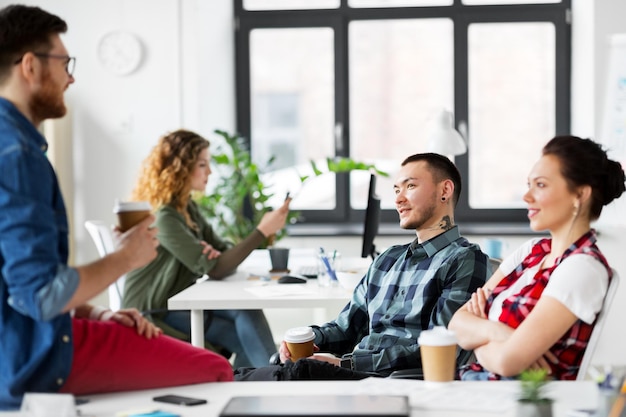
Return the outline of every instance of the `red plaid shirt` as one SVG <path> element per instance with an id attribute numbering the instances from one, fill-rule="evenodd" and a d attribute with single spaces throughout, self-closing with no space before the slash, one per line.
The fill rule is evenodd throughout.
<path id="1" fill-rule="evenodd" d="M 559 259 L 549 268 L 542 268 L 536 273 L 531 282 L 518 293 L 510 296 L 503 301 L 502 310 L 499 321 L 513 328 L 517 328 L 520 324 L 532 311 L 546 286 L 553 271 L 564 259 L 573 254 L 588 254 L 600 261 L 606 268 L 609 274 L 609 281 L 612 276 L 611 270 L 606 260 L 595 244 L 596 236 L 594 231 L 590 230 L 569 247 Z M 578 319 L 570 329 L 550 348 L 550 352 L 557 357 L 559 363 L 551 364 L 553 378 L 561 380 L 575 380 L 580 364 L 595 322 L 590 325 Z M 542 239 L 534 245 L 530 253 L 514 271 L 500 281 L 487 301 L 486 313 L 488 313 L 495 297 L 518 280 L 526 269 L 538 265 L 551 249 L 551 239 Z M 479 363 L 464 366 L 460 371 L 462 375 L 467 370 L 478 371 L 485 371 Z M 490 374 L 489 379 L 497 380 L 501 377 L 496 374 Z"/>

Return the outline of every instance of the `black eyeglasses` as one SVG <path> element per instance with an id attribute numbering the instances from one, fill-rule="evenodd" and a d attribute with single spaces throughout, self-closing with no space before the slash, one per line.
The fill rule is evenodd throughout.
<path id="1" fill-rule="evenodd" d="M 76 58 L 71 56 L 54 54 L 40 53 L 33 52 L 34 55 L 41 58 L 45 58 L 60 59 L 65 60 L 65 69 L 68 75 L 72 76 L 75 68 Z M 14 62 L 14 66 L 22 62 L 23 56 Z"/>

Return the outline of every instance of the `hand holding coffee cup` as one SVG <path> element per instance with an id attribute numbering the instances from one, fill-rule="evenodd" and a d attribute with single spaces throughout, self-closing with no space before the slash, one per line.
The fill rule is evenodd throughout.
<path id="1" fill-rule="evenodd" d="M 312 356 L 314 352 L 314 341 L 315 335 L 313 331 L 310 327 L 297 327 L 289 329 L 285 334 L 284 340 L 290 353 L 292 362 L 295 362 L 299 359 Z"/>
<path id="2" fill-rule="evenodd" d="M 149 214 L 146 218 L 142 220 L 125 233 L 120 233 L 120 230 L 115 230 L 115 245 L 116 251 L 125 255 L 120 262 L 122 263 L 126 262 L 128 270 L 136 269 L 143 266 L 157 257 L 157 249 L 159 242 L 157 237 L 158 229 L 152 226 L 155 220 L 155 215 Z"/>
<path id="3" fill-rule="evenodd" d="M 125 232 L 150 215 L 151 211 L 151 207 L 148 201 L 130 202 L 116 201 L 113 212 L 118 215 L 118 225 L 119 229 L 122 233 Z"/>
<path id="4" fill-rule="evenodd" d="M 454 332 L 449 330 L 442 326 L 436 326 L 432 329 L 422 331 L 418 339 L 418 343 L 420 347 L 421 358 L 425 381 L 440 382 L 446 382 L 454 380 L 456 368 L 456 362 L 457 340 Z"/>

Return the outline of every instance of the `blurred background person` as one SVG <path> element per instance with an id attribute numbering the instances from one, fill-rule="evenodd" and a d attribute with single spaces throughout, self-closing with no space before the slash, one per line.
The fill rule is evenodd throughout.
<path id="1" fill-rule="evenodd" d="M 265 214 L 254 231 L 237 246 L 220 238 L 200 212 L 198 207 L 191 197 L 192 190 L 204 192 L 211 172 L 210 164 L 209 141 L 194 132 L 177 130 L 162 137 L 145 160 L 132 196 L 133 200 L 149 202 L 155 211 L 159 242 L 157 258 L 144 267 L 129 273 L 126 278 L 123 300 L 124 307 L 135 307 L 141 310 L 162 310 L 151 315 L 153 322 L 163 329 L 165 333 L 188 340 L 190 336 L 190 311 L 167 311 L 167 299 L 195 283 L 198 278 L 207 273 L 211 279 L 222 279 L 235 271 L 237 267 L 248 255 L 268 238 L 284 227 L 289 210 L 289 199 L 278 209 Z M 218 310 L 205 312 L 205 340 L 215 347 L 221 347 L 236 354 L 234 366 L 266 366 L 271 356 L 276 350 L 269 325 L 262 310 Z"/>

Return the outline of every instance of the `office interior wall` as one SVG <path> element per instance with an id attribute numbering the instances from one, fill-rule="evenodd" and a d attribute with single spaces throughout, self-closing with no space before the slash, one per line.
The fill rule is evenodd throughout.
<path id="1" fill-rule="evenodd" d="M 47 156 L 55 171 L 65 198 L 65 207 L 68 218 L 68 224 L 71 235 L 75 227 L 74 221 L 73 198 L 74 183 L 73 162 L 73 144 L 72 121 L 71 109 L 68 109 L 67 115 L 61 119 L 48 119 L 41 124 L 40 130 L 46 138 L 48 142 Z M 75 252 L 74 239 L 69 239 L 69 252 L 68 262 L 73 264 Z"/>
<path id="2" fill-rule="evenodd" d="M 113 223 L 115 219 L 111 211 L 114 199 L 128 197 L 142 161 L 161 134 L 182 127 L 196 130 L 211 140 L 214 128 L 234 130 L 234 111 L 233 14 L 231 1 L 180 0 L 110 0 L 105 2 L 92 0 L 23 0 L 19 3 L 39 6 L 63 17 L 69 23 L 69 30 L 63 39 L 70 53 L 77 57 L 76 80 L 65 95 L 72 110 L 73 153 L 74 259 L 81 264 L 97 258 L 97 252 L 82 224 L 88 219 L 100 219 Z M 626 3 L 621 0 L 573 0 L 575 14 L 573 23 L 574 43 L 572 120 L 574 134 L 595 137 L 600 130 L 607 57 L 606 38 L 610 33 L 626 33 Z M 117 76 L 108 72 L 98 61 L 97 44 L 105 33 L 119 29 L 127 30 L 136 34 L 142 42 L 144 57 L 139 69 L 126 76 Z M 625 244 L 626 227 L 621 219 L 626 205 L 626 197 L 622 197 L 619 202 L 609 209 L 598 224 L 601 245 L 611 262 L 626 279 L 626 260 L 621 253 Z M 600 349 L 606 362 L 626 362 L 623 355 L 626 339 L 616 319 L 625 313 L 626 281 L 621 287 L 607 324 L 612 343 L 603 343 Z M 334 246 L 346 253 L 359 254 L 361 240 L 357 237 L 324 238 L 325 246 Z M 320 238 L 287 238 L 284 244 L 319 246 Z M 380 247 L 388 246 L 403 238 L 384 237 L 376 241 Z M 520 243 L 526 237 L 506 237 L 510 248 Z M 14 1 L 0 0 L 0 8 Z M 484 237 L 469 237 L 480 242 Z"/>
<path id="3" fill-rule="evenodd" d="M 621 283 L 606 323 L 606 331 L 602 341 L 599 345 L 595 363 L 626 363 L 626 336 L 623 331 L 621 320 L 626 314 L 626 259 L 623 254 L 626 246 L 626 196 L 622 196 L 619 200 L 606 207 L 596 226 L 599 233 L 599 244 L 611 265 L 620 273 Z M 602 141 L 602 124 L 605 112 L 610 110 L 605 108 L 607 76 L 609 72 L 609 36 L 616 33 L 626 33 L 626 21 L 618 16 L 626 14 L 626 2 L 617 0 L 589 2 L 594 4 L 594 46 L 593 55 L 589 58 L 595 63 L 594 74 L 594 105 L 588 110 L 594 113 L 594 136 L 597 140 Z"/>

